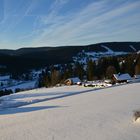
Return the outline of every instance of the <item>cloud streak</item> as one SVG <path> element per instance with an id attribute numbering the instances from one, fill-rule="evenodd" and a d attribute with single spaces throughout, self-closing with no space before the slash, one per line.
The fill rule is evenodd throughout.
<path id="1" fill-rule="evenodd" d="M 77 13 L 72 13 L 71 15 L 67 15 L 67 17 L 64 17 L 60 15 L 53 15 L 47 20 L 46 25 L 50 22 L 49 30 L 47 27 L 43 29 L 43 31 L 35 40 L 33 44 L 34 45 L 47 45 L 51 46 L 66 45 L 83 44 L 83 42 L 85 42 L 84 44 L 95 42 L 97 42 L 102 38 L 106 38 L 108 37 L 107 41 L 111 40 L 112 36 L 114 36 L 113 39 L 119 40 L 118 34 L 120 35 L 122 32 L 122 35 L 126 33 L 131 32 L 131 28 L 136 29 L 132 26 L 139 28 L 140 20 L 139 16 L 140 17 L 139 13 L 137 13 L 134 11 L 140 7 L 140 3 L 139 1 L 118 3 L 118 5 L 112 8 L 108 8 L 108 2 L 110 1 L 100 1 L 98 2 L 94 2 L 89 4 L 88 6 L 81 10 Z M 45 24 L 45 22 L 42 23 Z"/>
<path id="2" fill-rule="evenodd" d="M 140 1 L 136 0 L 135 1 L 129 0 L 119 0 L 115 1 L 109 0 L 93 0 L 95 1 L 87 0 L 86 2 L 81 0 L 77 0 L 79 5 L 75 7 L 74 0 L 56 0 L 48 2 L 48 0 L 33 0 L 27 1 L 19 0 L 19 4 L 14 11 L 10 12 L 8 8 L 10 6 L 8 2 L 10 0 L 6 0 L 5 7 L 5 15 L 3 19 L 0 24 L 0 31 L 6 36 L 10 32 L 15 31 L 14 35 L 17 34 L 19 43 L 19 45 L 21 41 L 23 45 L 34 46 L 50 46 L 73 45 L 81 45 L 85 44 L 101 42 L 110 41 L 138 41 L 140 34 Z M 37 10 L 42 8 L 41 2 L 47 5 L 47 9 L 44 8 L 43 14 L 33 14 L 33 11 L 37 11 Z M 20 34 L 18 32 L 17 27 L 21 28 Z M 69 7 L 69 10 L 66 9 Z M 29 22 L 28 20 L 32 20 Z"/>

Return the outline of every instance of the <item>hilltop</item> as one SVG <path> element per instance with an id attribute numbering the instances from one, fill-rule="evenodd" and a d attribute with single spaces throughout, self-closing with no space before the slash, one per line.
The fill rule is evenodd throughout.
<path id="1" fill-rule="evenodd" d="M 57 64 L 64 64 L 73 62 L 74 60 L 73 58 L 75 57 L 84 50 L 85 52 L 102 53 L 102 56 L 106 56 L 106 52 L 113 53 L 113 55 L 120 54 L 134 53 L 140 50 L 140 42 L 106 42 L 108 43 L 103 43 L 93 44 L 81 46 L 65 46 L 53 47 L 49 47 L 27 48 L 23 48 L 15 50 L 6 50 L 4 49 L 0 50 L 0 65 L 4 65 L 10 68 L 14 65 L 15 69 L 17 67 L 21 67 L 22 69 L 26 69 L 40 67 L 48 65 Z M 109 51 L 110 49 L 111 51 L 111 52 Z"/>

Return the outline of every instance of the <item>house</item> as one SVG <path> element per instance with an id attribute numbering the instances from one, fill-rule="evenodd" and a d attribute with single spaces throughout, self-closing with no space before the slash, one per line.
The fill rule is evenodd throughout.
<path id="1" fill-rule="evenodd" d="M 140 79 L 140 75 L 134 75 L 135 80 L 136 79 Z"/>
<path id="2" fill-rule="evenodd" d="M 132 77 L 127 73 L 123 74 L 113 74 L 113 80 L 116 82 L 120 83 L 125 82 L 129 82 L 127 81 L 132 80 Z"/>
<path id="3" fill-rule="evenodd" d="M 140 75 L 134 75 L 133 80 L 133 82 L 140 82 Z"/>
<path id="4" fill-rule="evenodd" d="M 73 77 L 75 78 L 70 78 L 66 80 L 65 80 L 64 84 L 65 82 L 65 85 L 74 85 L 78 83 L 81 83 L 81 80 L 77 77 Z"/>

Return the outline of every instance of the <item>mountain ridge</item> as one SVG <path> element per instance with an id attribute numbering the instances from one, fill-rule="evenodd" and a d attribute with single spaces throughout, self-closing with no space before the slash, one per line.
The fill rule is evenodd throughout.
<path id="1" fill-rule="evenodd" d="M 77 46 L 69 46 L 49 47 L 43 47 L 31 48 L 33 47 L 25 48 L 21 48 L 16 50 L 2 49 L 0 51 L 0 65 L 8 66 L 6 67 L 9 69 L 13 69 L 14 72 L 15 68 L 16 67 L 17 67 L 21 69 L 27 69 L 39 67 L 43 67 L 48 65 L 61 64 L 65 64 L 69 63 L 74 62 L 74 59 L 73 58 L 79 56 L 77 55 L 83 51 L 87 53 L 88 52 L 93 53 L 91 52 L 95 52 L 97 56 L 97 54 L 102 54 L 101 57 L 105 55 L 103 54 L 107 54 L 106 57 L 108 54 L 108 50 L 112 50 L 109 52 L 114 52 L 113 56 L 118 52 L 124 52 L 124 54 L 131 53 L 135 53 L 139 51 L 140 49 L 140 42 L 104 42 L 106 43 L 101 43 Z M 120 53 L 118 53 L 118 54 L 122 54 Z"/>
<path id="2" fill-rule="evenodd" d="M 75 45 L 59 46 L 53 47 L 49 46 L 37 47 L 25 47 L 17 49 L 13 50 L 15 49 L 0 49 L 0 53 L 6 54 L 11 53 L 18 54 L 18 52 L 23 52 L 28 50 L 29 52 L 32 51 L 39 51 L 43 50 L 44 52 L 44 50 L 48 51 L 49 50 L 53 50 L 65 48 L 66 49 L 70 47 L 79 47 L 83 48 L 88 47 L 97 47 L 97 46 L 99 47 L 101 45 L 109 45 L 109 47 L 112 47 L 112 44 L 114 48 L 115 47 L 114 49 L 117 47 L 115 46 L 122 45 L 120 46 L 125 45 L 123 46 L 130 45 L 135 45 L 136 49 L 138 48 L 137 44 L 140 45 L 140 44 L 140 42 L 104 42 L 102 43 L 91 44 L 85 45 Z M 140 48 L 140 47 L 139 45 L 139 50 Z"/>

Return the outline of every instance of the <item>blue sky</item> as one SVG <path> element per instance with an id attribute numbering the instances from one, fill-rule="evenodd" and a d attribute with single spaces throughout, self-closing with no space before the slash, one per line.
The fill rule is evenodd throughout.
<path id="1" fill-rule="evenodd" d="M 23 47 L 31 47 L 48 46 L 81 45 L 95 43 L 103 42 L 120 41 L 140 41 L 140 0 L 0 0 L 0 49 L 15 49 Z"/>

